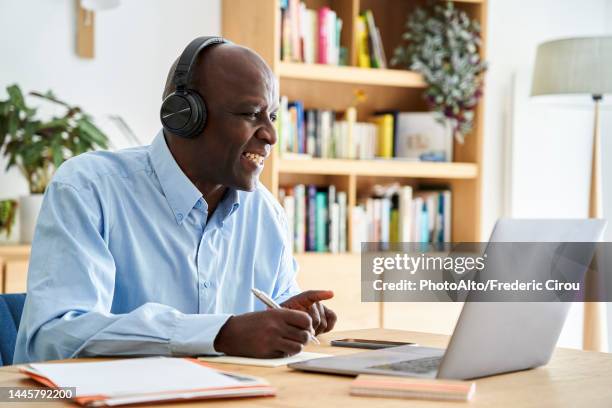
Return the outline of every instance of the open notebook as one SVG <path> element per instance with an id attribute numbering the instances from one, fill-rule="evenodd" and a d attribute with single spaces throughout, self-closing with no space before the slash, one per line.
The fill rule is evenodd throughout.
<path id="1" fill-rule="evenodd" d="M 76 387 L 76 395 L 71 396 L 79 404 L 94 407 L 177 400 L 238 397 L 271 396 L 275 395 L 275 390 L 264 379 L 216 370 L 195 359 L 183 358 L 149 357 L 145 358 L 124 359 L 100 362 L 48 363 L 32 364 L 22 367 L 21 371 L 37 381 L 50 387 Z"/>
<path id="2" fill-rule="evenodd" d="M 265 359 L 230 356 L 206 356 L 197 358 L 201 361 L 229 364 L 244 365 L 249 365 L 267 367 L 276 367 L 285 366 L 289 364 L 324 357 L 328 357 L 331 355 L 311 352 L 301 352 L 292 356 L 281 358 L 275 358 Z"/>

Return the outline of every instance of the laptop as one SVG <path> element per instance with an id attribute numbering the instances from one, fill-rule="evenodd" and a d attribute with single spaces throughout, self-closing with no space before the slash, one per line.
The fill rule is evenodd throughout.
<path id="1" fill-rule="evenodd" d="M 347 355 L 323 358 L 290 364 L 291 369 L 347 375 L 372 374 L 428 378 L 469 379 L 534 368 L 548 363 L 560 334 L 570 307 L 571 302 L 466 302 L 462 310 L 447 348 L 443 349 L 408 345 Z M 501 219 L 496 224 L 489 242 L 582 242 L 593 243 L 601 240 L 607 221 L 598 219 L 556 220 Z M 588 266 L 576 265 L 582 271 L 573 271 L 584 275 Z M 542 267 L 542 262 L 536 262 L 536 268 Z M 524 275 L 530 271 L 520 271 Z"/>

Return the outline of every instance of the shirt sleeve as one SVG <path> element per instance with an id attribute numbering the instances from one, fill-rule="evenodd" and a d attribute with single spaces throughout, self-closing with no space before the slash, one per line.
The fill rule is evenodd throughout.
<path id="1" fill-rule="evenodd" d="M 15 363 L 86 356 L 111 355 L 181 355 L 216 354 L 213 345 L 215 337 L 230 315 L 185 314 L 169 306 L 156 303 L 147 303 L 126 314 L 112 314 L 111 309 L 115 283 L 115 263 L 106 243 L 109 228 L 104 219 L 103 205 L 98 192 L 88 188 L 76 188 L 70 184 L 54 182 L 48 186 L 39 217 L 33 243 L 28 274 L 28 292 L 18 335 L 14 359 Z"/>

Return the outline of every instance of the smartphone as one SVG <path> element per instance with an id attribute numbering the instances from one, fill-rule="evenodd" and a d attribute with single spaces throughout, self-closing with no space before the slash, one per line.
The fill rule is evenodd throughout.
<path id="1" fill-rule="evenodd" d="M 380 349 L 393 347 L 407 345 L 417 345 L 416 343 L 406 342 L 396 342 L 392 341 L 376 340 L 358 339 L 346 338 L 348 339 L 332 340 L 331 342 L 331 346 L 342 347 L 347 347 L 369 349 Z"/>

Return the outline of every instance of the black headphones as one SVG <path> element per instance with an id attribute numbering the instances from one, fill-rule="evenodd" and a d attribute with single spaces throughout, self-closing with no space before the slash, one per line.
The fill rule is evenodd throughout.
<path id="1" fill-rule="evenodd" d="M 173 78 L 173 82 L 176 88 L 174 92 L 169 95 L 163 100 L 160 112 L 160 118 L 164 129 L 172 133 L 185 138 L 194 138 L 202 131 L 205 125 L 207 117 L 206 107 L 203 98 L 194 90 L 188 88 L 191 78 L 191 68 L 195 63 L 200 52 L 209 46 L 230 42 L 220 37 L 199 37 L 191 41 L 180 56 Z"/>

